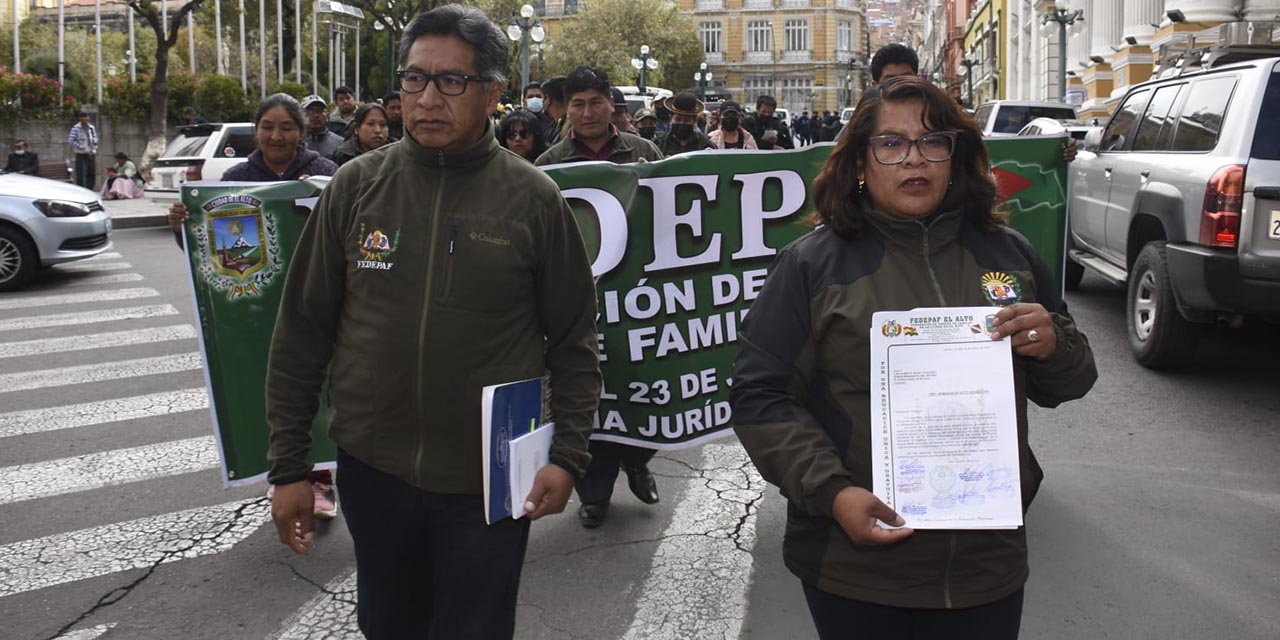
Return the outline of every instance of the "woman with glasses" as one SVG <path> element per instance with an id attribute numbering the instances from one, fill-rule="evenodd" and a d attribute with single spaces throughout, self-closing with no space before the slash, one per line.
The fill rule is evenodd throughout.
<path id="1" fill-rule="evenodd" d="M 524 110 L 510 111 L 500 124 L 498 136 L 500 144 L 504 147 L 532 163 L 547 149 L 545 138 L 539 119 L 534 113 Z"/>
<path id="2" fill-rule="evenodd" d="M 350 126 L 353 133 L 332 155 L 331 159 L 339 166 L 364 153 L 378 148 L 387 143 L 388 123 L 385 108 L 381 105 L 374 103 L 366 103 L 355 111 Z"/>
<path id="3" fill-rule="evenodd" d="M 780 486 L 789 501 L 784 556 L 788 568 L 799 577 L 820 639 L 871 637 L 1015 639 L 1018 635 L 1028 566 L 1025 530 L 910 530 L 903 518 L 872 494 L 870 331 L 874 312 L 950 306 L 998 306 L 992 338 L 1010 340 L 1013 354 L 1021 491 L 1024 509 L 1031 503 L 1043 474 L 1028 444 L 1027 400 L 1048 408 L 1085 395 L 1097 376 L 1089 344 L 1069 315 L 1051 271 L 1023 236 L 1009 229 L 996 206 L 996 189 L 987 152 L 976 124 L 940 88 L 917 78 L 900 78 L 884 85 L 879 96 L 865 99 L 813 185 L 815 230 L 781 250 L 740 334 L 731 395 L 735 431 L 765 480 Z M 1007 290 L 983 286 L 991 277 L 1012 285 Z"/>

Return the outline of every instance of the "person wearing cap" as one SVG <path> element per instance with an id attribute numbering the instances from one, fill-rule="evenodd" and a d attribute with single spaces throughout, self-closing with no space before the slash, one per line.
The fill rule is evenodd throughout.
<path id="1" fill-rule="evenodd" d="M 656 137 L 657 131 L 656 127 L 657 123 L 656 115 L 653 109 L 647 108 L 643 108 L 636 112 L 634 119 L 637 134 L 648 140 L 652 140 Z"/>
<path id="2" fill-rule="evenodd" d="M 317 153 L 322 157 L 329 158 L 344 142 L 343 137 L 331 131 L 328 126 L 328 113 L 325 101 L 320 96 L 312 94 L 306 97 L 300 102 L 304 111 L 307 125 L 304 137 L 304 141 L 306 148 Z"/>
<path id="3" fill-rule="evenodd" d="M 197 110 L 192 106 L 188 106 L 184 108 L 182 115 L 184 125 L 204 124 L 208 123 L 208 120 L 198 115 Z"/>
<path id="4" fill-rule="evenodd" d="M 758 146 L 752 134 L 741 127 L 742 112 L 738 103 L 731 101 L 724 101 L 721 106 L 719 112 L 719 128 L 712 132 L 708 137 L 714 149 L 758 149 Z"/>
<path id="5" fill-rule="evenodd" d="M 623 93 L 616 87 L 611 87 L 611 95 L 613 103 L 613 112 L 611 120 L 614 125 L 619 131 L 623 131 L 631 133 L 637 133 L 628 110 L 628 104 Z"/>
<path id="6" fill-rule="evenodd" d="M 690 92 L 682 91 L 660 101 L 662 106 L 672 114 L 670 131 L 658 134 L 654 142 L 666 157 L 713 148 L 712 144 L 705 134 L 698 130 L 695 125 L 704 108 L 703 102 Z"/>

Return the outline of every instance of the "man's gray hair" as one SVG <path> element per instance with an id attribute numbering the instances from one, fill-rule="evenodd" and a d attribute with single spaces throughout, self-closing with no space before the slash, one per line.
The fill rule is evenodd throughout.
<path id="1" fill-rule="evenodd" d="M 474 7 L 457 4 L 447 4 L 422 13 L 409 24 L 404 34 L 399 52 L 402 63 L 408 56 L 413 43 L 420 37 L 426 35 L 456 36 L 473 47 L 475 54 L 476 74 L 487 81 L 505 83 L 509 65 L 507 37 L 495 23 L 482 11 Z"/>

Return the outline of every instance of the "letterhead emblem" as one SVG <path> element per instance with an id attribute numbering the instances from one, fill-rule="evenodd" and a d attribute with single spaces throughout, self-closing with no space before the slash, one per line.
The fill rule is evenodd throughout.
<path id="1" fill-rule="evenodd" d="M 896 321 L 890 320 L 885 323 L 882 327 L 882 335 L 889 338 L 898 337 L 902 332 L 902 328 Z"/>

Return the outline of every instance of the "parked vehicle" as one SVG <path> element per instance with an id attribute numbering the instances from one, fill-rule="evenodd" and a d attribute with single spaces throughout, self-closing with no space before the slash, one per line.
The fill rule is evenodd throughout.
<path id="1" fill-rule="evenodd" d="M 144 188 L 145 196 L 161 199 L 177 199 L 181 186 L 187 182 L 201 180 L 219 180 L 226 169 L 244 161 L 256 147 L 252 123 L 206 123 L 179 127 L 177 136 L 171 140 L 163 153 L 150 167 Z"/>
<path id="2" fill-rule="evenodd" d="M 984 103 L 978 106 L 974 113 L 975 119 L 984 136 L 993 137 L 1015 136 L 1025 125 L 1038 118 L 1048 118 L 1058 120 L 1073 120 L 1078 117 L 1073 106 L 1064 103 L 1031 101 L 1002 100 Z"/>
<path id="3" fill-rule="evenodd" d="M 1096 129 L 1100 130 L 1101 126 L 1092 124 L 1076 119 L 1059 120 L 1051 118 L 1036 118 L 1023 127 L 1016 135 L 1020 136 L 1059 135 L 1065 133 L 1082 144 L 1089 131 Z"/>
<path id="4" fill-rule="evenodd" d="M 69 183 L 20 174 L 0 174 L 0 291 L 12 291 L 25 287 L 39 268 L 91 257 L 110 249 L 111 220 L 97 193 Z"/>
<path id="5" fill-rule="evenodd" d="M 1198 334 L 1207 322 L 1237 328 L 1247 316 L 1280 319 L 1280 117 L 1280 58 L 1274 57 L 1195 68 L 1135 86 L 1128 90 L 1104 129 L 1087 135 L 1084 153 L 1070 166 L 1074 186 L 1069 199 L 1070 230 L 1067 286 L 1077 286 L 1085 267 L 1114 282 L 1128 284 L 1126 315 L 1129 348 L 1140 363 L 1151 368 L 1179 366 L 1194 356 Z"/>
<path id="6" fill-rule="evenodd" d="M 847 125 L 851 120 L 855 112 L 855 108 L 851 107 L 846 107 L 841 112 L 839 119 L 841 128 Z"/>

